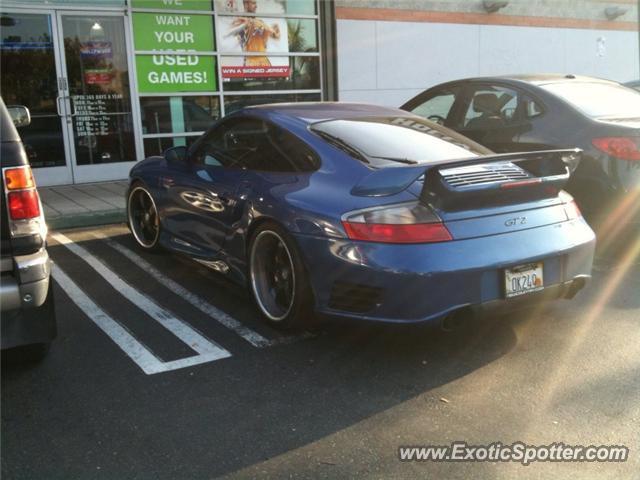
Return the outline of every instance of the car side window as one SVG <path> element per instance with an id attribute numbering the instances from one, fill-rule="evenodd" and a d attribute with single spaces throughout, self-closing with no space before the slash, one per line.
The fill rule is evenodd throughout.
<path id="1" fill-rule="evenodd" d="M 411 110 L 411 112 L 422 117 L 436 122 L 440 124 L 444 124 L 448 118 L 450 114 L 458 93 L 458 89 L 449 89 L 440 91 L 431 96 L 422 103 Z"/>
<path id="2" fill-rule="evenodd" d="M 227 168 L 244 168 L 245 157 L 251 153 L 252 149 L 251 145 L 244 144 L 241 140 L 251 134 L 250 126 L 242 119 L 233 119 L 223 123 L 208 133 L 203 139 L 198 146 L 192 157 L 192 161 L 197 164 L 211 166 L 219 166 Z M 247 134 L 243 136 L 243 132 Z"/>
<path id="3" fill-rule="evenodd" d="M 498 128 L 511 125 L 519 120 L 518 107 L 520 99 L 517 91 L 505 87 L 497 86 L 485 86 L 473 89 L 470 101 L 461 126 L 462 128 L 473 129 L 485 129 Z"/>
<path id="4" fill-rule="evenodd" d="M 259 171 L 282 172 L 306 172 L 315 170 L 319 167 L 319 163 L 311 148 L 292 134 L 273 124 L 260 119 L 250 118 L 238 118 L 224 123 L 209 133 L 195 153 L 193 161 L 204 165 L 246 169 Z"/>
<path id="5" fill-rule="evenodd" d="M 523 97 L 523 107 L 524 115 L 526 119 L 531 119 L 539 117 L 543 115 L 544 111 L 543 107 L 539 103 L 532 99 L 528 97 Z"/>

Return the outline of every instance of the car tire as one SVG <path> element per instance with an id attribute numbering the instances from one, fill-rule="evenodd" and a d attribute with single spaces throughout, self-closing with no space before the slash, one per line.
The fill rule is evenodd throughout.
<path id="1" fill-rule="evenodd" d="M 251 237 L 248 252 L 249 261 L 248 269 L 250 289 L 255 302 L 267 323 L 276 328 L 286 330 L 300 330 L 314 326 L 317 322 L 313 309 L 314 302 L 312 291 L 299 249 L 289 234 L 280 226 L 271 221 L 258 226 Z"/>
<path id="2" fill-rule="evenodd" d="M 162 250 L 159 242 L 161 231 L 161 223 L 155 202 L 151 194 L 141 182 L 132 184 L 127 195 L 127 224 L 138 246 L 146 251 L 153 252 L 158 252 Z"/>

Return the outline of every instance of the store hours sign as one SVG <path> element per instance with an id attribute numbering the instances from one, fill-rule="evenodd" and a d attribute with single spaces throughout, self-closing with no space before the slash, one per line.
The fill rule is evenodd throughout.
<path id="1" fill-rule="evenodd" d="M 134 42 L 136 51 L 150 51 L 154 54 L 136 54 L 136 64 L 139 93 L 171 93 L 213 91 L 217 90 L 215 57 L 192 54 L 196 52 L 214 51 L 213 17 L 209 15 L 187 14 L 159 11 L 154 13 L 140 12 L 133 13 Z M 155 2 L 153 8 L 178 9 L 184 8 L 185 0 L 162 0 Z M 133 7 L 148 7 L 148 3 L 143 1 L 133 1 Z"/>

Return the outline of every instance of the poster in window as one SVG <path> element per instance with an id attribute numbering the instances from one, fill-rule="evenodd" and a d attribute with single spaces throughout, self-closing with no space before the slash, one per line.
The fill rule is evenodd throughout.
<path id="1" fill-rule="evenodd" d="M 219 14 L 233 14 L 254 13 L 257 15 L 278 15 L 282 14 L 293 15 L 312 15 L 316 14 L 316 0 L 215 0 L 215 7 Z"/>
<path id="2" fill-rule="evenodd" d="M 290 73 L 289 60 L 287 56 L 268 55 L 271 53 L 289 53 L 288 36 L 288 26 L 286 20 L 282 18 L 262 18 L 255 16 L 231 16 L 227 17 L 219 17 L 220 51 L 231 53 L 244 53 L 249 55 L 234 57 L 228 57 L 222 65 L 222 78 L 228 81 L 232 79 L 267 78 L 289 77 Z M 261 3 L 257 0 L 253 2 L 244 2 L 245 8 Z M 253 10 L 249 13 L 255 13 L 255 8 Z"/>
<path id="3" fill-rule="evenodd" d="M 88 41 L 80 44 L 80 57 L 83 70 L 85 84 L 90 85 L 109 85 L 112 81 L 114 75 L 112 59 L 113 57 L 112 44 L 108 41 Z"/>

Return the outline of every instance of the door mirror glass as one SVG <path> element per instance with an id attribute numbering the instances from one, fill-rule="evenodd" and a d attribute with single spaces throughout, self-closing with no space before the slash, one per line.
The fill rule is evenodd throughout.
<path id="1" fill-rule="evenodd" d="M 187 146 L 177 146 L 168 149 L 164 152 L 164 156 L 167 161 L 173 163 L 178 163 L 185 162 L 187 157 Z"/>
<path id="2" fill-rule="evenodd" d="M 7 109 L 12 120 L 14 124 L 17 128 L 29 126 L 31 123 L 31 118 L 30 113 L 28 108 L 24 106 L 19 105 L 17 106 L 8 106 Z"/>

